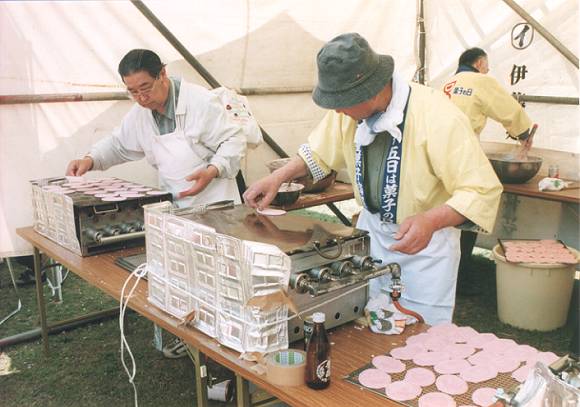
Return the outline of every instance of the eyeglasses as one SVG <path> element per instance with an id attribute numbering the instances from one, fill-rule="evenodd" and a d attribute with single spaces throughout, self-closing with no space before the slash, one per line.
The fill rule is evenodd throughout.
<path id="1" fill-rule="evenodd" d="M 154 81 L 148 84 L 145 84 L 138 89 L 136 90 L 132 90 L 128 89 L 129 94 L 135 99 L 141 96 L 145 97 L 149 97 L 152 92 L 154 89 L 159 78 L 158 76 Z"/>

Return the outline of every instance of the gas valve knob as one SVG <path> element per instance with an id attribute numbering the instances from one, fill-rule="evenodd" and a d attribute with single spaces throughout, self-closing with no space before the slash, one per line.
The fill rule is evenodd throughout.
<path id="1" fill-rule="evenodd" d="M 331 281 L 332 277 L 331 273 L 332 271 L 330 268 L 326 267 L 319 267 L 309 270 L 308 273 L 311 278 L 321 283 L 325 283 L 326 282 Z"/>
<path id="2" fill-rule="evenodd" d="M 373 260 L 371 256 L 354 256 L 352 260 L 353 263 L 355 268 L 358 271 L 364 272 L 373 270 L 375 261 Z"/>
<path id="3" fill-rule="evenodd" d="M 102 234 L 99 230 L 90 228 L 87 228 L 85 232 L 88 238 L 92 240 L 97 243 L 101 243 Z"/>
<path id="4" fill-rule="evenodd" d="M 339 278 L 353 273 L 353 264 L 351 261 L 345 260 L 347 261 L 338 261 L 331 264 L 331 272 L 332 276 Z"/>
<path id="5" fill-rule="evenodd" d="M 291 275 L 290 278 L 290 285 L 296 292 L 300 294 L 305 293 L 311 290 L 312 286 L 308 276 L 306 273 L 299 273 L 301 274 Z"/>

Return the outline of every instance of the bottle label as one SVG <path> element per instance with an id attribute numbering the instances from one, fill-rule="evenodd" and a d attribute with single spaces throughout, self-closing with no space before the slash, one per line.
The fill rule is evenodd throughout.
<path id="1" fill-rule="evenodd" d="M 319 380 L 323 382 L 326 382 L 330 380 L 330 360 L 325 360 L 318 365 L 316 371 L 316 375 Z"/>

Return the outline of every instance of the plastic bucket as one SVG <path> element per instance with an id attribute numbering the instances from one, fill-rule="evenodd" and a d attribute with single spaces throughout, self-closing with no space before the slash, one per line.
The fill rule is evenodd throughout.
<path id="1" fill-rule="evenodd" d="M 549 331 L 563 326 L 566 322 L 573 288 L 576 265 L 523 263 L 514 264 L 507 262 L 501 247 L 497 244 L 493 249 L 493 255 L 496 261 L 496 278 L 498 314 L 500 321 L 519 328 L 530 330 Z M 575 249 L 569 248 L 578 258 L 579 254 Z"/>

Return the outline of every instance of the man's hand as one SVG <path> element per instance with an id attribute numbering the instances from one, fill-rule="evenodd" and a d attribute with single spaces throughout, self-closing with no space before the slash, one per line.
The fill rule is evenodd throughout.
<path id="1" fill-rule="evenodd" d="M 392 245 L 389 250 L 398 251 L 408 254 L 414 254 L 424 249 L 429 243 L 434 232 L 445 227 L 460 225 L 468 219 L 448 205 L 445 204 L 438 207 L 433 208 L 424 213 L 414 215 L 407 218 L 403 221 L 398 232 L 394 235 L 394 239 L 399 240 L 399 242 Z"/>
<path id="2" fill-rule="evenodd" d="M 407 218 L 403 221 L 398 232 L 394 236 L 395 239 L 400 241 L 391 246 L 389 250 L 398 251 L 407 254 L 415 254 L 424 249 L 429 243 L 433 234 L 437 229 L 434 223 L 424 214 L 418 214 Z"/>
<path id="3" fill-rule="evenodd" d="M 67 167 L 65 176 L 81 176 L 92 169 L 94 164 L 92 158 L 87 156 L 83 158 L 70 161 Z"/>
<path id="4" fill-rule="evenodd" d="M 247 189 L 243 195 L 244 202 L 249 206 L 253 208 L 257 208 L 261 210 L 267 207 L 275 197 L 283 181 L 282 181 L 273 173 L 268 176 L 254 183 Z"/>
<path id="5" fill-rule="evenodd" d="M 194 196 L 198 194 L 206 188 L 213 179 L 219 175 L 218 169 L 214 165 L 210 165 L 205 168 L 202 168 L 195 171 L 190 175 L 185 178 L 188 181 L 194 181 L 193 185 L 190 189 L 183 191 L 179 192 L 178 198 L 182 198 L 188 196 Z"/>

